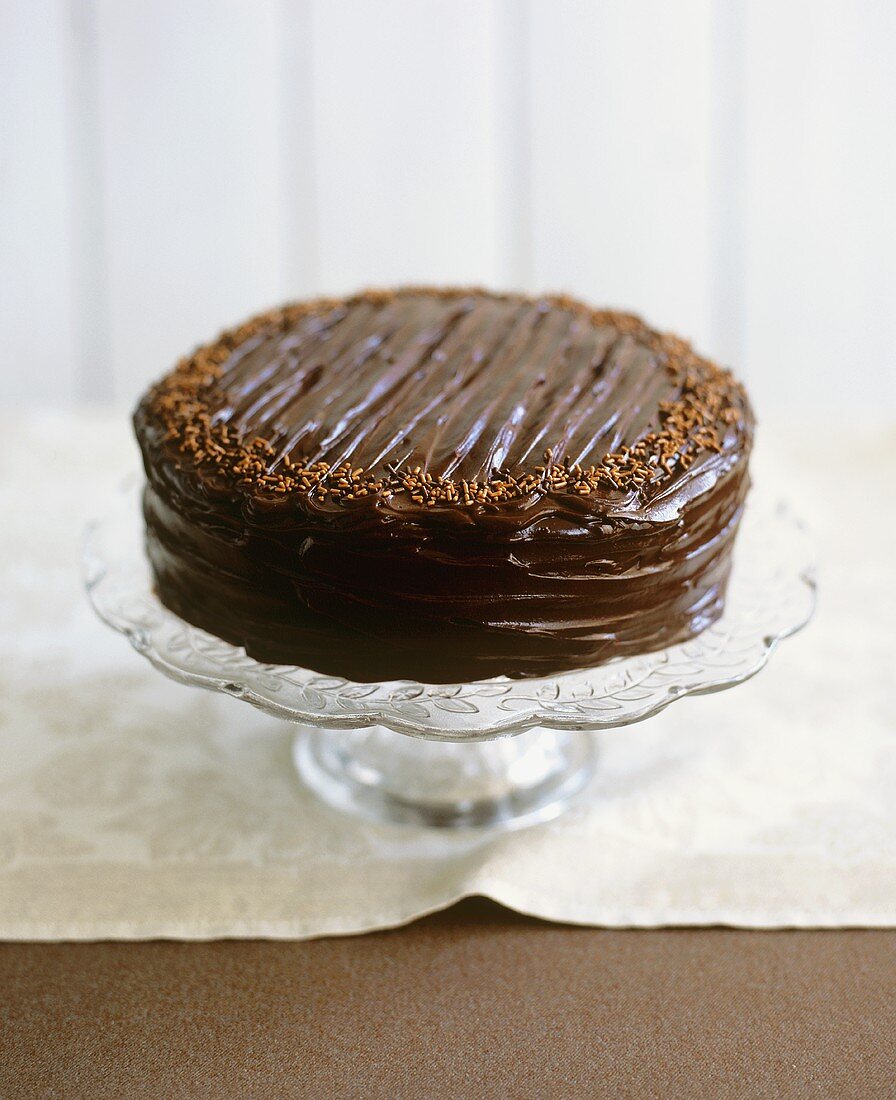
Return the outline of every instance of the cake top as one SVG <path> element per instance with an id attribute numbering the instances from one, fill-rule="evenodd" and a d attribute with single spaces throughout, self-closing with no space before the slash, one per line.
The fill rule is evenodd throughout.
<path id="1" fill-rule="evenodd" d="M 744 391 L 728 372 L 699 356 L 680 338 L 656 332 L 632 314 L 595 310 L 568 297 L 529 297 L 472 289 L 440 290 L 409 288 L 293 304 L 257 316 L 186 358 L 146 394 L 137 412 L 138 431 L 151 433 L 203 480 L 256 496 L 295 496 L 328 503 L 401 498 L 422 506 L 485 506 L 548 495 L 650 500 L 707 456 L 739 451 L 753 421 Z"/>

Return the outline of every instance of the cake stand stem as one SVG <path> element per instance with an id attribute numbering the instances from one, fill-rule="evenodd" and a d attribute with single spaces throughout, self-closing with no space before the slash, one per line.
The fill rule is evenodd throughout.
<path id="1" fill-rule="evenodd" d="M 303 728 L 294 741 L 294 759 L 302 779 L 325 803 L 375 821 L 447 828 L 494 826 L 513 828 L 548 820 L 563 812 L 593 773 L 594 743 L 592 734 L 536 728 L 517 735 L 486 741 L 449 742 L 415 738 L 378 726 L 346 731 Z"/>

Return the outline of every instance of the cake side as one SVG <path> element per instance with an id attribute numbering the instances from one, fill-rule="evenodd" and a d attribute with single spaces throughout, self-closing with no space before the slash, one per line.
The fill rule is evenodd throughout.
<path id="1" fill-rule="evenodd" d="M 631 315 L 592 310 L 570 299 L 411 290 L 294 306 L 256 319 L 193 354 L 145 396 L 134 418 L 149 480 L 145 501 L 148 549 L 161 598 L 177 613 L 268 661 L 294 663 L 360 680 L 411 678 L 441 682 L 503 674 L 535 676 L 664 646 L 693 635 L 721 613 L 732 545 L 748 484 L 747 465 L 753 424 L 747 396 L 733 378 L 672 337 L 658 335 Z"/>

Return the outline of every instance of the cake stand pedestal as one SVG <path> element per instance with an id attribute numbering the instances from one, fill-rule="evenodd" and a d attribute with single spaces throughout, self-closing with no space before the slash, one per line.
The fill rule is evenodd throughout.
<path id="1" fill-rule="evenodd" d="M 744 517 L 723 617 L 690 641 L 655 653 L 615 661 L 597 668 L 540 679 L 511 680 L 503 677 L 466 684 L 432 685 L 403 681 L 372 684 L 358 683 L 296 667 L 259 663 L 237 648 L 181 620 L 157 600 L 143 550 L 138 488 L 134 482 L 122 492 L 107 515 L 87 530 L 83 562 L 86 587 L 97 613 L 161 671 L 177 681 L 229 694 L 299 726 L 293 755 L 301 779 L 327 804 L 367 819 L 448 829 L 469 827 L 507 829 L 543 821 L 558 815 L 582 793 L 595 766 L 595 732 L 645 720 L 682 697 L 731 688 L 760 671 L 779 642 L 808 623 L 814 608 L 815 588 L 811 547 L 802 527 L 783 506 L 771 506 L 754 493 Z"/>
<path id="2" fill-rule="evenodd" d="M 382 726 L 346 731 L 305 729 L 295 737 L 293 754 L 301 778 L 317 795 L 333 807 L 377 820 L 441 827 L 500 825 L 522 826 L 551 819 L 561 813 L 593 774 L 595 747 L 593 734 L 537 728 L 489 741 L 464 743 L 413 739 Z"/>

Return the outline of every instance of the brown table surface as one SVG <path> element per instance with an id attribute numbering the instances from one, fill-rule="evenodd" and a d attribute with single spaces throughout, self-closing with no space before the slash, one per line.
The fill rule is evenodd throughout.
<path id="1" fill-rule="evenodd" d="M 748 932 L 725 930 L 612 931 L 561 927 L 523 918 L 476 899 L 402 929 L 367 936 L 299 942 L 0 944 L 0 1098 L 83 1097 L 93 1100 L 134 1097 L 626 1097 L 651 1098 L 796 1097 L 855 1098 L 896 1097 L 896 931 Z"/>

